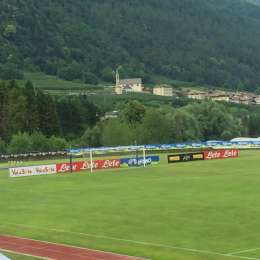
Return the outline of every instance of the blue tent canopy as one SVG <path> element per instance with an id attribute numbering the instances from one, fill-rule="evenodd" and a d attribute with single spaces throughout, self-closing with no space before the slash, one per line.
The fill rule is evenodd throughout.
<path id="1" fill-rule="evenodd" d="M 218 149 L 225 148 L 237 148 L 241 149 L 256 148 L 260 148 L 260 140 L 253 140 L 249 141 L 239 140 L 237 141 L 217 141 L 195 142 L 190 142 L 170 144 L 164 144 L 142 145 L 121 146 L 113 147 L 103 147 L 93 148 L 89 147 L 74 149 L 69 149 L 68 152 L 75 154 L 80 154 L 93 152 L 99 154 L 111 153 L 122 152 L 129 152 L 139 150 L 160 150 L 183 149 L 188 149 L 199 148 L 203 149 L 208 148 L 214 148 Z"/>

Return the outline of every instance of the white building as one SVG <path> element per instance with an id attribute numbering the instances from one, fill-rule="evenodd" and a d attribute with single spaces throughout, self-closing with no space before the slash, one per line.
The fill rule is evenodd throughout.
<path id="1" fill-rule="evenodd" d="M 254 101 L 256 105 L 260 105 L 260 95 L 258 95 L 258 96 L 254 98 Z"/>
<path id="2" fill-rule="evenodd" d="M 253 100 L 253 98 L 245 95 L 243 96 L 241 96 L 240 99 L 240 103 L 246 105 L 252 104 Z"/>
<path id="3" fill-rule="evenodd" d="M 187 93 L 187 97 L 192 99 L 201 100 L 208 98 L 208 94 L 207 92 L 199 91 L 191 91 Z"/>
<path id="4" fill-rule="evenodd" d="M 105 116 L 104 116 L 100 119 L 103 120 L 103 121 L 109 119 L 114 119 L 119 117 L 119 111 L 115 110 L 114 111 L 105 113 Z"/>
<path id="5" fill-rule="evenodd" d="M 213 101 L 220 101 L 229 102 L 230 100 L 230 96 L 227 94 L 212 94 L 214 95 L 210 95 L 210 99 Z"/>
<path id="6" fill-rule="evenodd" d="M 161 86 L 153 88 L 153 93 L 154 95 L 165 96 L 172 97 L 173 95 L 173 88 L 168 86 Z"/>
<path id="7" fill-rule="evenodd" d="M 123 88 L 119 86 L 116 85 L 115 88 L 115 93 L 119 95 L 123 94 Z"/>
<path id="8" fill-rule="evenodd" d="M 236 94 L 235 94 L 231 96 L 230 101 L 232 103 L 240 104 L 240 96 Z"/>
<path id="9" fill-rule="evenodd" d="M 132 79 L 122 79 L 117 81 L 115 88 L 115 92 L 118 94 L 120 94 L 132 92 L 143 92 L 142 78 L 134 78 Z"/>

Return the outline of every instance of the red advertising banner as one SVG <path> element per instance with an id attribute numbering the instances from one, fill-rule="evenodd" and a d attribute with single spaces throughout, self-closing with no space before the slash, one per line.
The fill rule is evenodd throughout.
<path id="1" fill-rule="evenodd" d="M 91 168 L 91 162 L 87 161 L 81 161 L 79 162 L 73 162 L 72 164 L 68 163 L 64 163 L 56 164 L 56 169 L 57 173 L 71 172 L 71 166 L 73 172 L 78 172 L 82 170 L 90 170 Z M 120 167 L 121 161 L 119 160 L 97 160 L 92 162 L 92 169 L 101 169 L 118 168 Z"/>
<path id="2" fill-rule="evenodd" d="M 56 164 L 56 169 L 57 173 L 70 172 L 72 167 L 72 171 L 74 172 L 78 172 L 81 171 L 82 166 L 82 162 L 73 162 L 72 164 L 68 163 L 62 163 Z"/>
<path id="3" fill-rule="evenodd" d="M 237 158 L 239 155 L 239 150 L 237 149 L 220 149 L 216 150 L 204 151 L 204 160 L 222 159 L 233 158 Z"/>
<path id="4" fill-rule="evenodd" d="M 112 159 L 114 160 L 101 160 L 93 161 L 93 169 L 103 169 L 116 168 L 120 168 L 121 162 L 121 161 L 117 159 Z"/>

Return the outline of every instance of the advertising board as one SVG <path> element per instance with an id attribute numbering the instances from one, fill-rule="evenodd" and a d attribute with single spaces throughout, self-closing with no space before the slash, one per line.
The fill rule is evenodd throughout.
<path id="1" fill-rule="evenodd" d="M 39 166 L 35 166 L 21 167 L 9 168 L 9 171 L 10 177 L 20 177 L 31 176 L 40 175 L 55 174 L 56 172 L 56 165 L 43 165 Z"/>
<path id="2" fill-rule="evenodd" d="M 72 170 L 74 172 L 78 172 L 82 170 L 83 170 L 83 163 L 85 162 L 75 162 L 71 163 L 62 163 L 56 164 L 56 169 L 57 173 L 61 173 L 70 172 Z"/>
<path id="3" fill-rule="evenodd" d="M 216 150 L 204 151 L 204 156 L 205 160 L 222 159 L 233 158 L 237 158 L 239 155 L 239 150 L 237 149 L 218 149 Z"/>
<path id="4" fill-rule="evenodd" d="M 121 161 L 118 159 L 111 159 L 113 160 L 109 159 L 111 160 L 99 160 L 93 161 L 93 169 L 107 169 L 116 168 L 120 168 L 121 164 Z M 90 166 L 90 161 L 89 163 L 89 168 Z"/>
<path id="5" fill-rule="evenodd" d="M 160 159 L 160 157 L 158 156 L 149 156 L 145 157 L 145 162 L 143 157 L 133 158 L 123 158 L 119 161 L 121 161 L 121 167 L 132 167 L 143 166 L 144 164 L 144 162 L 146 166 L 147 165 L 155 164 L 159 163 Z"/>
<path id="6" fill-rule="evenodd" d="M 175 163 L 186 162 L 193 161 L 204 160 L 204 154 L 202 153 L 187 153 L 183 154 L 180 154 L 168 155 L 168 163 Z"/>
<path id="7" fill-rule="evenodd" d="M 87 170 L 91 169 L 91 162 L 89 161 L 81 161 L 79 162 L 73 162 L 72 164 L 68 163 L 61 163 L 56 165 L 56 169 L 57 173 L 61 173 L 70 172 L 72 166 L 72 171 L 74 172 L 78 172 L 82 170 Z M 112 160 L 96 160 L 92 162 L 92 169 L 104 169 L 115 168 L 119 168 L 121 163 L 120 160 L 114 159 Z"/>

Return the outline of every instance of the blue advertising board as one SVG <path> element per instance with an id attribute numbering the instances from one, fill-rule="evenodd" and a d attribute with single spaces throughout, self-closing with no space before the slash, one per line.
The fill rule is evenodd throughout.
<path id="1" fill-rule="evenodd" d="M 143 166 L 144 164 L 144 158 L 142 157 L 134 158 L 134 157 L 132 158 L 124 158 L 120 160 L 121 162 L 121 167 L 134 167 Z M 145 165 L 148 165 L 155 164 L 159 163 L 160 159 L 160 157 L 158 156 L 146 156 L 145 159 Z"/>

